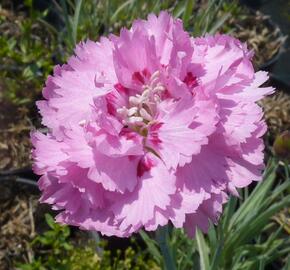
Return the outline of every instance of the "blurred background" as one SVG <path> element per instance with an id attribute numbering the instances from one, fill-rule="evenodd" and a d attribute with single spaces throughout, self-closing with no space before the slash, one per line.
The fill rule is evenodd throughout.
<path id="1" fill-rule="evenodd" d="M 290 264 L 290 196 L 289 162 L 290 158 L 290 42 L 287 37 L 290 33 L 290 0 L 233 0 L 146 0 L 82 0 L 0 0 L 0 270 L 15 269 L 33 270 L 94 269 L 163 269 L 160 252 L 153 239 L 154 235 L 143 232 L 129 239 L 101 238 L 97 233 L 83 232 L 75 228 L 59 226 L 53 222 L 54 213 L 47 207 L 38 203 L 39 194 L 36 182 L 38 178 L 31 170 L 30 144 L 29 135 L 32 129 L 43 129 L 35 104 L 36 100 L 41 99 L 41 91 L 47 77 L 52 72 L 54 65 L 64 63 L 73 52 L 75 44 L 86 39 L 98 40 L 100 36 L 118 32 L 123 27 L 129 27 L 135 18 L 146 18 L 149 13 L 158 13 L 162 10 L 167 10 L 176 17 L 183 19 L 185 29 L 193 36 L 200 36 L 205 34 L 226 33 L 234 36 L 246 43 L 255 53 L 253 61 L 256 70 L 261 69 L 269 72 L 270 80 L 267 84 L 276 87 L 277 92 L 259 103 L 264 109 L 269 131 L 265 136 L 267 169 L 264 174 L 264 181 L 241 192 L 240 198 L 232 198 L 226 208 L 218 226 L 212 226 L 208 235 L 197 234 L 195 241 L 190 239 L 180 230 L 171 230 L 171 246 L 179 269 L 278 269 L 290 270 Z"/>

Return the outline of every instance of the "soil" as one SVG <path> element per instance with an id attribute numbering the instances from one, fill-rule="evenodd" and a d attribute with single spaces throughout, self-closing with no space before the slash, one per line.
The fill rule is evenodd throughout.
<path id="1" fill-rule="evenodd" d="M 14 105 L 7 103 L 3 100 L 0 99 L 0 171 L 15 170 L 21 168 L 30 167 L 31 163 L 30 154 L 31 145 L 30 140 L 30 132 L 33 127 L 29 115 L 29 109 L 25 107 L 18 107 Z"/>
<path id="2" fill-rule="evenodd" d="M 28 258 L 32 258 L 33 254 L 29 245 L 29 243 L 36 233 L 35 224 L 35 215 L 38 203 L 38 195 L 32 194 L 27 188 L 15 183 L 12 179 L 8 180 L 0 181 L 1 188 L 0 199 L 0 225 L 1 229 L 0 234 L 0 270 L 12 269 L 13 261 L 16 260 L 24 261 Z"/>
<path id="3" fill-rule="evenodd" d="M 49 228 L 45 221 L 44 215 L 49 212 L 53 217 L 57 212 L 53 212 L 47 204 L 41 204 L 38 202 L 39 198 L 39 192 L 37 186 L 20 182 L 18 182 L 24 179 L 18 178 L 0 176 L 0 214 L 0 270 L 14 269 L 15 263 L 27 263 L 32 261 L 37 251 L 31 248 L 31 241 L 38 235 L 48 230 Z M 93 239 L 97 241 L 96 237 L 85 231 L 82 231 L 76 228 L 71 228 L 70 240 L 77 246 L 84 246 Z"/>
<path id="4" fill-rule="evenodd" d="M 275 138 L 279 134 L 286 130 L 290 130 L 290 96 L 287 92 L 280 89 L 277 89 L 273 95 L 266 97 L 259 102 L 264 109 L 265 119 L 267 123 L 269 131 L 269 135 Z"/>
<path id="5" fill-rule="evenodd" d="M 272 22 L 269 16 L 267 16 L 258 11 L 255 12 L 250 10 L 245 9 L 245 10 L 242 14 L 235 18 L 230 19 L 228 23 L 226 24 L 228 28 L 233 29 L 232 34 L 234 36 L 240 40 L 247 43 L 250 49 L 253 49 L 255 53 L 254 58 L 254 63 L 257 69 L 264 68 L 268 67 L 277 56 L 283 51 L 283 47 L 287 37 L 283 35 L 279 27 Z"/>

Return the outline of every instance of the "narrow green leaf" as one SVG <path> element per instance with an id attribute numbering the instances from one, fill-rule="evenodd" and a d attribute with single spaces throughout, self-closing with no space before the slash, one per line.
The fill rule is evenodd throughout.
<path id="1" fill-rule="evenodd" d="M 54 229 L 55 227 L 55 223 L 53 217 L 49 214 L 45 214 L 45 218 L 46 222 L 51 229 Z"/>
<path id="2" fill-rule="evenodd" d="M 112 24 L 113 23 L 116 22 L 118 19 L 119 14 L 124 10 L 126 9 L 128 5 L 132 4 L 136 1 L 134 0 L 128 0 L 126 1 L 119 6 L 112 16 L 110 20 Z"/>
<path id="3" fill-rule="evenodd" d="M 208 232 L 208 236 L 211 249 L 216 247 L 217 245 L 217 240 L 218 242 L 216 230 L 213 224 L 211 222 L 210 225 Z"/>
<path id="4" fill-rule="evenodd" d="M 217 22 L 215 22 L 214 26 L 210 29 L 209 34 L 215 34 L 220 28 L 231 16 L 231 14 L 229 13 L 224 14 Z"/>
<path id="5" fill-rule="evenodd" d="M 159 227 L 156 232 L 156 241 L 157 241 L 161 251 L 163 259 L 164 266 L 166 270 L 176 270 L 176 263 L 173 257 L 173 254 L 171 246 L 169 243 L 169 230 L 168 226 L 163 226 L 165 227 Z"/>
<path id="6" fill-rule="evenodd" d="M 204 237 L 202 233 L 198 228 L 196 231 L 196 235 L 197 245 L 200 257 L 200 269 L 203 270 L 208 270 L 210 269 L 208 251 L 208 247 L 205 241 Z"/>
<path id="7" fill-rule="evenodd" d="M 151 254 L 159 264 L 160 263 L 162 262 L 162 257 L 158 248 L 157 247 L 157 243 L 148 236 L 147 233 L 142 230 L 140 231 L 140 235 L 147 246 L 149 251 Z"/>
<path id="8" fill-rule="evenodd" d="M 218 269 L 219 263 L 219 262 L 221 259 L 222 250 L 223 246 L 223 242 L 219 243 L 215 252 L 214 253 L 214 254 L 210 267 L 211 270 L 215 270 Z"/>
<path id="9" fill-rule="evenodd" d="M 189 24 L 190 22 L 190 18 L 193 12 L 193 9 L 195 5 L 195 0 L 187 0 L 185 5 L 185 9 L 183 13 L 183 17 L 182 18 L 185 29 Z"/>
<path id="10" fill-rule="evenodd" d="M 73 47 L 74 46 L 73 35 L 72 27 L 70 22 L 67 6 L 67 4 L 65 0 L 61 0 L 61 4 L 62 10 L 64 17 L 65 24 L 68 35 L 68 37 L 70 41 L 71 44 L 69 44 Z"/>
<path id="11" fill-rule="evenodd" d="M 77 0 L 73 21 L 72 30 L 73 34 L 73 38 L 74 46 L 77 42 L 77 32 L 79 21 L 79 17 L 81 9 L 82 4 L 82 0 Z"/>
<path id="12" fill-rule="evenodd" d="M 290 254 L 287 259 L 287 261 L 285 265 L 282 270 L 289 270 L 290 268 Z"/>
<path id="13" fill-rule="evenodd" d="M 225 232 L 222 225 L 219 225 L 218 228 L 218 232 L 219 238 L 217 243 L 215 247 L 211 247 L 211 253 L 214 254 L 212 259 L 211 261 L 210 268 L 211 270 L 215 270 L 218 269 L 219 266 L 222 258 L 222 251 L 224 247 L 224 234 Z"/>
<path id="14" fill-rule="evenodd" d="M 226 207 L 222 221 L 222 226 L 224 231 L 226 232 L 228 231 L 228 227 L 231 219 L 233 215 L 236 208 L 237 203 L 238 199 L 236 198 L 237 197 L 231 196 L 228 203 L 227 203 Z"/>
<path id="15" fill-rule="evenodd" d="M 229 252 L 233 250 L 238 246 L 248 241 L 251 241 L 257 234 L 261 233 L 262 229 L 268 224 L 270 218 L 276 213 L 285 207 L 290 205 L 290 194 L 281 201 L 274 204 L 266 210 L 259 213 L 254 214 L 248 219 L 244 222 L 238 228 L 234 233 L 230 235 L 227 241 L 224 252 L 225 256 L 227 256 Z"/>
<path id="16" fill-rule="evenodd" d="M 252 212 L 253 209 L 257 210 L 262 207 L 265 202 L 265 198 L 273 183 L 276 177 L 276 171 L 277 165 L 274 161 L 270 162 L 264 174 L 263 179 L 255 188 L 248 198 L 246 200 L 239 208 L 235 213 L 231 219 L 230 222 L 229 226 L 229 230 L 236 224 L 237 224 L 244 220 L 247 215 Z"/>
<path id="17" fill-rule="evenodd" d="M 181 16 L 185 11 L 185 6 L 184 1 L 179 1 L 175 8 L 174 7 L 173 13 L 172 11 L 174 17 L 178 18 L 182 17 Z"/>
<path id="18" fill-rule="evenodd" d="M 285 161 L 284 167 L 285 173 L 285 177 L 286 179 L 284 180 L 289 181 L 290 181 L 290 171 L 289 162 Z"/>

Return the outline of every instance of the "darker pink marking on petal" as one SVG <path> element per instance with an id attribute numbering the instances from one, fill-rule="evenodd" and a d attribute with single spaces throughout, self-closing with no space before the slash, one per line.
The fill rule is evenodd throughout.
<path id="1" fill-rule="evenodd" d="M 163 124 L 164 123 L 158 122 L 160 123 L 156 123 L 152 125 L 151 124 L 150 130 L 154 132 L 158 131 L 161 127 Z"/>
<path id="2" fill-rule="evenodd" d="M 129 130 L 131 129 L 123 128 L 120 133 L 120 136 L 124 136 L 127 140 L 131 140 L 136 138 L 137 137 L 137 133 L 133 131 Z"/>
<path id="3" fill-rule="evenodd" d="M 165 92 L 164 90 L 162 94 L 161 92 L 161 99 L 163 100 L 168 99 L 173 97 L 171 96 L 169 91 L 166 89 L 165 88 Z"/>
<path id="4" fill-rule="evenodd" d="M 119 93 L 123 93 L 127 94 L 128 90 L 128 88 L 124 87 L 122 84 L 118 83 L 114 85 L 114 87 Z"/>
<path id="5" fill-rule="evenodd" d="M 197 86 L 198 85 L 197 78 L 194 76 L 193 75 L 191 72 L 188 72 L 185 77 L 183 81 L 189 88 L 193 88 Z"/>
<path id="6" fill-rule="evenodd" d="M 145 82 L 144 78 L 141 74 L 140 72 L 134 72 L 132 76 L 132 80 L 138 83 L 144 84 Z"/>
<path id="7" fill-rule="evenodd" d="M 116 96 L 112 93 L 108 93 L 106 96 L 107 105 L 107 109 L 108 113 L 112 115 L 116 115 L 116 109 L 114 105 L 112 104 L 116 103 L 114 101 L 116 100 Z"/>
<path id="8" fill-rule="evenodd" d="M 150 142 L 155 145 L 157 145 L 161 143 L 162 142 L 159 138 L 158 134 L 158 130 L 160 129 L 163 124 L 164 123 L 155 123 L 157 124 L 153 124 L 150 128 Z"/>
<path id="9" fill-rule="evenodd" d="M 114 91 L 111 92 L 106 95 L 107 107 L 107 109 L 108 113 L 115 116 L 116 114 L 116 104 L 119 97 L 120 99 L 120 95 L 122 96 L 127 95 L 129 89 L 123 86 L 122 84 L 118 83 L 114 85 L 114 87 L 118 93 L 117 93 Z"/>
<path id="10" fill-rule="evenodd" d="M 130 161 L 134 161 L 139 158 L 140 160 L 140 157 L 138 156 L 132 155 L 128 155 L 129 162 Z"/>
<path id="11" fill-rule="evenodd" d="M 145 68 L 142 72 L 142 73 L 145 78 L 149 79 L 151 75 L 149 71 L 147 71 L 149 70 Z"/>
<path id="12" fill-rule="evenodd" d="M 162 142 L 159 138 L 157 134 L 155 134 L 151 136 L 151 140 L 152 144 L 157 145 L 161 143 Z"/>
<path id="13" fill-rule="evenodd" d="M 144 173 L 148 171 L 150 171 L 150 170 L 154 165 L 153 160 L 146 156 L 141 160 L 139 162 L 137 168 L 137 176 L 139 177 L 143 176 Z"/>

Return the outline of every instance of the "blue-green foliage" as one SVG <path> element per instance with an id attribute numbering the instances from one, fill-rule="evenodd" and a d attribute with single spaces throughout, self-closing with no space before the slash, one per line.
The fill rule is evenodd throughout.
<path id="1" fill-rule="evenodd" d="M 215 270 L 248 270 L 279 269 L 288 270 L 290 262 L 290 238 L 283 226 L 283 222 L 278 223 L 272 218 L 282 210 L 290 206 L 290 199 L 289 190 L 290 184 L 289 173 L 289 169 L 286 164 L 283 165 L 286 172 L 285 176 L 277 178 L 278 165 L 276 161 L 272 160 L 269 163 L 264 173 L 263 181 L 257 184 L 251 192 L 246 189 L 240 193 L 240 198 L 235 197 L 231 197 L 225 208 L 219 224 L 216 226 L 211 225 L 208 235 L 204 235 L 198 230 L 194 240 L 189 239 L 182 230 L 173 230 L 171 237 L 171 247 L 174 253 L 175 259 L 177 264 L 176 268 L 181 270 L 190 269 Z M 149 250 L 155 258 L 160 258 L 158 263 L 162 264 L 162 260 L 155 241 L 147 239 L 145 232 L 142 233 L 143 238 L 147 244 Z M 280 182 L 276 181 L 281 178 Z"/>

